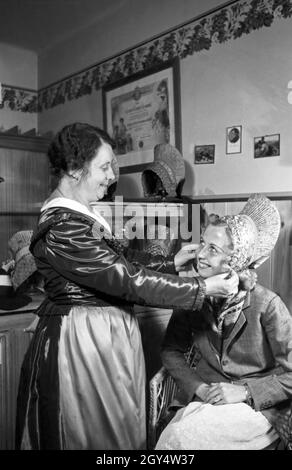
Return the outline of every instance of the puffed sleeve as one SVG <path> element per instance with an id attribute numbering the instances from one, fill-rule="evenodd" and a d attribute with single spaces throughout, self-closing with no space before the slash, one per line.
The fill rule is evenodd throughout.
<path id="1" fill-rule="evenodd" d="M 51 265 L 55 271 L 67 279 L 77 284 L 136 304 L 170 308 L 178 307 L 190 310 L 200 308 L 204 295 L 204 282 L 188 278 L 182 278 L 168 274 L 161 274 L 133 263 L 129 263 L 123 255 L 117 253 L 109 246 L 104 238 L 96 236 L 92 226 L 85 219 L 74 219 L 64 220 L 50 228 L 46 233 L 45 256 L 45 261 Z M 35 243 L 34 254 L 38 257 L 37 251 L 39 246 Z"/>

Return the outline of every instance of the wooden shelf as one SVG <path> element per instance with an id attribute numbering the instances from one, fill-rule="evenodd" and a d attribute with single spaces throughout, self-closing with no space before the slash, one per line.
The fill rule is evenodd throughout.
<path id="1" fill-rule="evenodd" d="M 26 150 L 36 152 L 46 153 L 51 139 L 39 136 L 33 137 L 32 136 L 18 135 L 0 133 L 0 148 L 8 148 Z"/>

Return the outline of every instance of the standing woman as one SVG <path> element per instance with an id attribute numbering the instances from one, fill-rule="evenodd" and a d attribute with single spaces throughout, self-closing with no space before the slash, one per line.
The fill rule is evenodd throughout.
<path id="1" fill-rule="evenodd" d="M 18 398 L 16 440 L 16 447 L 24 449 L 144 449 L 146 440 L 145 403 L 145 374 L 142 344 L 137 320 L 132 309 L 133 303 L 172 308 L 184 306 L 188 309 L 199 308 L 205 294 L 226 296 L 237 290 L 238 278 L 234 273 L 227 281 L 220 275 L 204 281 L 158 273 L 143 266 L 131 254 L 132 264 L 123 255 L 122 248 L 112 235 L 109 226 L 102 216 L 92 211 L 90 203 L 103 198 L 109 183 L 114 177 L 111 164 L 113 158 L 112 141 L 104 131 L 86 124 L 77 123 L 64 127 L 54 138 L 48 153 L 53 172 L 59 179 L 59 184 L 42 208 L 38 226 L 32 239 L 31 250 L 35 257 L 38 269 L 45 279 L 46 298 L 36 313 L 40 318 L 22 367 Z M 150 259 L 148 264 L 155 270 L 173 271 L 195 255 L 181 249 L 174 262 Z"/>

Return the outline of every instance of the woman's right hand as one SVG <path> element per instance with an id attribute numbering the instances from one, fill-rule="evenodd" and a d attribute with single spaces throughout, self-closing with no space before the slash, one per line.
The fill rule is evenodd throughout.
<path id="1" fill-rule="evenodd" d="M 213 276 L 208 278 L 204 280 L 206 285 L 206 295 L 208 296 L 221 297 L 225 298 L 233 295 L 238 292 L 238 287 L 239 279 L 237 273 L 233 270 L 231 270 L 228 275 L 225 273 Z"/>
<path id="2" fill-rule="evenodd" d="M 210 387 L 207 383 L 203 383 L 201 384 L 200 384 L 198 388 L 197 388 L 195 393 L 197 397 L 203 401 L 204 403 L 206 400 L 206 398 L 209 392 Z"/>

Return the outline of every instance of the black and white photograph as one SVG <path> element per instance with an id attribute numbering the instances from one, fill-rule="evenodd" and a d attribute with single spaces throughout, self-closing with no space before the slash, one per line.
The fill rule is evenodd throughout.
<path id="1" fill-rule="evenodd" d="M 194 148 L 194 163 L 197 164 L 213 164 L 215 160 L 215 145 L 196 145 Z"/>
<path id="2" fill-rule="evenodd" d="M 122 174 L 144 170 L 147 163 L 153 161 L 153 150 L 156 145 L 163 144 L 169 144 L 174 145 L 178 142 L 180 133 L 176 100 L 177 92 L 177 77 L 179 73 L 177 60 L 173 62 L 144 72 L 140 72 L 108 86 L 103 87 L 103 104 L 104 126 L 115 142 L 115 152 Z"/>
<path id="3" fill-rule="evenodd" d="M 0 0 L 0 452 L 2 470 L 19 458 L 20 467 L 34 462 L 67 468 L 77 463 L 127 468 L 131 464 L 183 464 L 202 470 L 213 451 L 263 451 L 292 450 L 292 0 Z M 238 459 L 218 453 L 216 464 L 224 467 L 229 459 L 236 467 Z M 262 463 L 263 453 L 252 453 L 252 464 L 258 458 Z M 279 469 L 284 451 L 274 454 Z"/>
<path id="4" fill-rule="evenodd" d="M 271 135 L 268 135 L 254 138 L 254 158 L 258 158 L 278 156 L 280 155 L 280 134 L 275 134 Z"/>
<path id="5" fill-rule="evenodd" d="M 241 153 L 242 149 L 242 126 L 234 126 L 230 127 L 226 127 L 226 154 L 236 154 Z"/>

